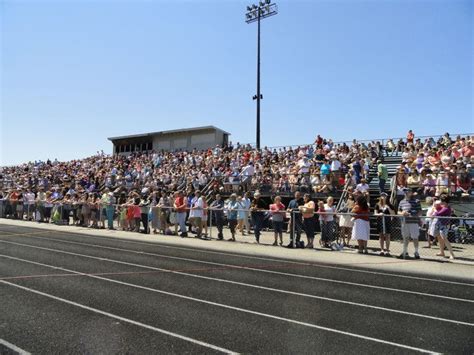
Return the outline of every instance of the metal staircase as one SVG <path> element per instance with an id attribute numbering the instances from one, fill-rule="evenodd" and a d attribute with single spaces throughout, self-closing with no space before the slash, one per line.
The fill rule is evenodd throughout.
<path id="1" fill-rule="evenodd" d="M 388 174 L 388 178 L 385 185 L 385 190 L 388 195 L 388 200 L 390 200 L 391 184 L 392 180 L 394 184 L 394 181 L 397 169 L 400 165 L 402 161 L 401 152 L 388 153 L 384 151 L 381 157 L 383 162 L 387 168 Z M 373 166 L 369 173 L 369 182 L 370 204 L 370 210 L 372 215 L 375 211 L 374 210 L 380 196 L 379 185 L 379 178 L 377 174 L 377 166 Z M 377 229 L 377 225 L 376 218 L 370 218 L 370 233 L 371 239 L 378 239 Z"/>

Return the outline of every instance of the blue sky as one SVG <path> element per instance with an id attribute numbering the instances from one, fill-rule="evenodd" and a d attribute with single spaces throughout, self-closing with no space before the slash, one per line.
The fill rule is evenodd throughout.
<path id="1" fill-rule="evenodd" d="M 85 157 L 101 149 L 111 153 L 111 145 L 106 137 L 211 124 L 232 132 L 231 141 L 255 142 L 255 102 L 250 98 L 255 94 L 256 60 L 256 24 L 247 25 L 244 21 L 245 7 L 252 2 L 228 1 L 117 1 L 113 0 L 93 1 L 26 1 L 0 0 L 1 46 L 1 123 L 0 166 L 37 159 L 56 158 L 61 160 Z M 262 21 L 262 145 L 272 146 L 312 142 L 317 133 L 336 140 L 363 139 L 404 135 L 410 127 L 417 135 L 465 132 L 473 132 L 473 2 L 457 0 L 382 0 L 286 1 L 278 0 L 279 14 Z"/>

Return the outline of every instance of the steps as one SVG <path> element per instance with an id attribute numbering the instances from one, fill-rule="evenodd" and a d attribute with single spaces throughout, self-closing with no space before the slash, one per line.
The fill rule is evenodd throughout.
<path id="1" fill-rule="evenodd" d="M 398 168 L 402 161 L 401 152 L 394 153 L 393 155 L 388 155 L 384 151 L 382 158 L 383 162 L 387 168 L 388 174 L 388 178 L 385 185 L 385 190 L 389 195 L 390 187 L 390 182 L 393 176 L 395 176 Z M 371 213 L 375 213 L 375 206 L 377 203 L 380 196 L 379 185 L 379 179 L 377 175 L 377 168 L 376 166 L 371 169 L 369 173 L 369 177 L 370 209 Z M 371 239 L 378 239 L 377 227 L 377 223 L 376 218 L 370 218 L 370 235 Z"/>

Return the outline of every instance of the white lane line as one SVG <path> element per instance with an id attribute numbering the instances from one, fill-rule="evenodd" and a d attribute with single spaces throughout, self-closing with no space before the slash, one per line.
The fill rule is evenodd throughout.
<path id="1" fill-rule="evenodd" d="M 291 295 L 315 299 L 336 303 L 388 312 L 400 314 L 433 320 L 467 326 L 474 326 L 474 324 L 466 322 L 416 313 L 383 307 L 364 304 L 320 296 L 286 290 L 278 289 L 240 282 L 239 282 L 193 274 L 148 266 L 124 262 L 101 258 L 86 256 L 94 259 L 98 259 L 104 261 L 114 262 L 131 266 L 149 269 L 174 274 L 225 283 L 252 288 Z M 108 280 L 112 282 L 120 282 L 120 281 L 96 275 L 84 273 L 69 269 L 41 263 L 20 258 L 0 254 L 1 257 L 37 265 L 67 272 L 104 280 Z M 139 285 L 131 284 L 126 285 L 134 285 L 137 287 L 143 287 Z"/>
<path id="2" fill-rule="evenodd" d="M 12 350 L 20 355 L 31 355 L 30 353 L 24 350 L 9 342 L 5 340 L 0 338 L 0 343 L 11 350 Z"/>
<path id="3" fill-rule="evenodd" d="M 126 318 L 104 311 L 84 305 L 62 298 L 49 294 L 13 283 L 4 280 L 0 280 L 1 283 L 11 286 L 46 297 L 65 303 L 90 311 L 112 318 L 147 329 L 170 336 L 176 338 L 198 345 L 221 352 L 227 354 L 237 354 L 237 353 L 224 348 L 220 347 L 204 342 L 185 336 L 156 327 L 143 323 Z"/>
<path id="4" fill-rule="evenodd" d="M 86 243 L 60 240 L 61 243 L 89 246 L 96 248 L 108 249 L 142 255 L 156 256 L 164 258 L 187 261 L 191 262 L 218 266 L 239 269 L 247 270 L 291 277 L 307 279 L 346 285 L 360 287 L 369 288 L 387 291 L 411 294 L 444 299 L 451 301 L 458 301 L 474 303 L 474 300 L 452 297 L 447 296 L 414 291 L 393 288 L 381 286 L 363 284 L 347 281 L 335 280 L 326 278 L 297 274 L 251 267 L 228 264 L 206 261 L 195 259 L 171 256 L 155 253 L 150 253 L 146 252 L 98 245 Z M 31 237 L 34 239 L 42 239 L 56 241 L 56 238 Z M 0 242 L 15 243 L 1 240 Z"/>
<path id="5" fill-rule="evenodd" d="M 78 272 L 76 273 L 98 279 L 148 291 L 153 292 L 206 304 L 219 307 L 268 318 L 308 327 L 357 338 L 401 348 L 426 353 L 433 354 L 435 352 L 428 350 L 409 346 L 380 339 L 330 328 L 314 324 L 268 314 L 237 307 L 227 305 L 205 300 L 160 290 L 119 281 L 98 276 L 89 275 Z M 32 292 L 39 294 L 87 309 L 95 311 L 99 313 L 115 317 L 119 320 L 119 316 L 109 314 L 106 312 L 95 309 L 67 300 L 13 283 L 2 280 L 0 282 Z M 69 272 L 74 272 L 76 271 L 69 270 Z M 123 317 L 122 319 L 126 321 Z"/>
<path id="6" fill-rule="evenodd" d="M 307 266 L 316 266 L 319 268 L 323 268 L 341 270 L 352 272 L 363 273 L 393 277 L 426 281 L 473 287 L 474 287 L 474 283 L 470 283 L 437 279 L 415 276 L 403 275 L 384 272 L 364 270 L 348 268 L 346 267 L 332 266 L 315 262 L 311 263 L 300 262 L 283 259 L 278 259 L 265 257 L 261 257 L 222 252 L 205 250 L 198 248 L 189 248 L 165 245 L 165 244 L 127 240 L 104 236 L 103 237 L 84 234 L 80 234 L 72 232 L 68 233 L 81 237 L 102 240 L 111 240 L 125 243 L 150 246 L 159 246 L 164 248 L 182 250 L 190 252 L 197 252 L 206 254 L 225 255 L 243 259 L 249 259 L 270 261 L 291 264 Z M 64 240 L 60 238 L 49 238 L 55 240 Z M 50 232 L 59 233 L 63 232 L 50 230 Z"/>

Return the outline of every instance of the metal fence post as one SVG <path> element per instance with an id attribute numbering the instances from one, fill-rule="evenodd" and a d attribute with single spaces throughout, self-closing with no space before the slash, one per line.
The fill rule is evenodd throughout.
<path id="1" fill-rule="evenodd" d="M 214 210 L 210 209 L 208 210 L 209 212 L 209 216 L 208 214 L 209 222 L 209 238 L 212 238 L 212 211 Z"/>
<path id="2" fill-rule="evenodd" d="M 292 244 L 293 248 L 296 248 L 296 232 L 295 227 L 296 221 L 296 217 L 295 213 L 296 213 L 293 209 L 291 212 L 291 218 L 290 220 L 292 224 Z"/>

